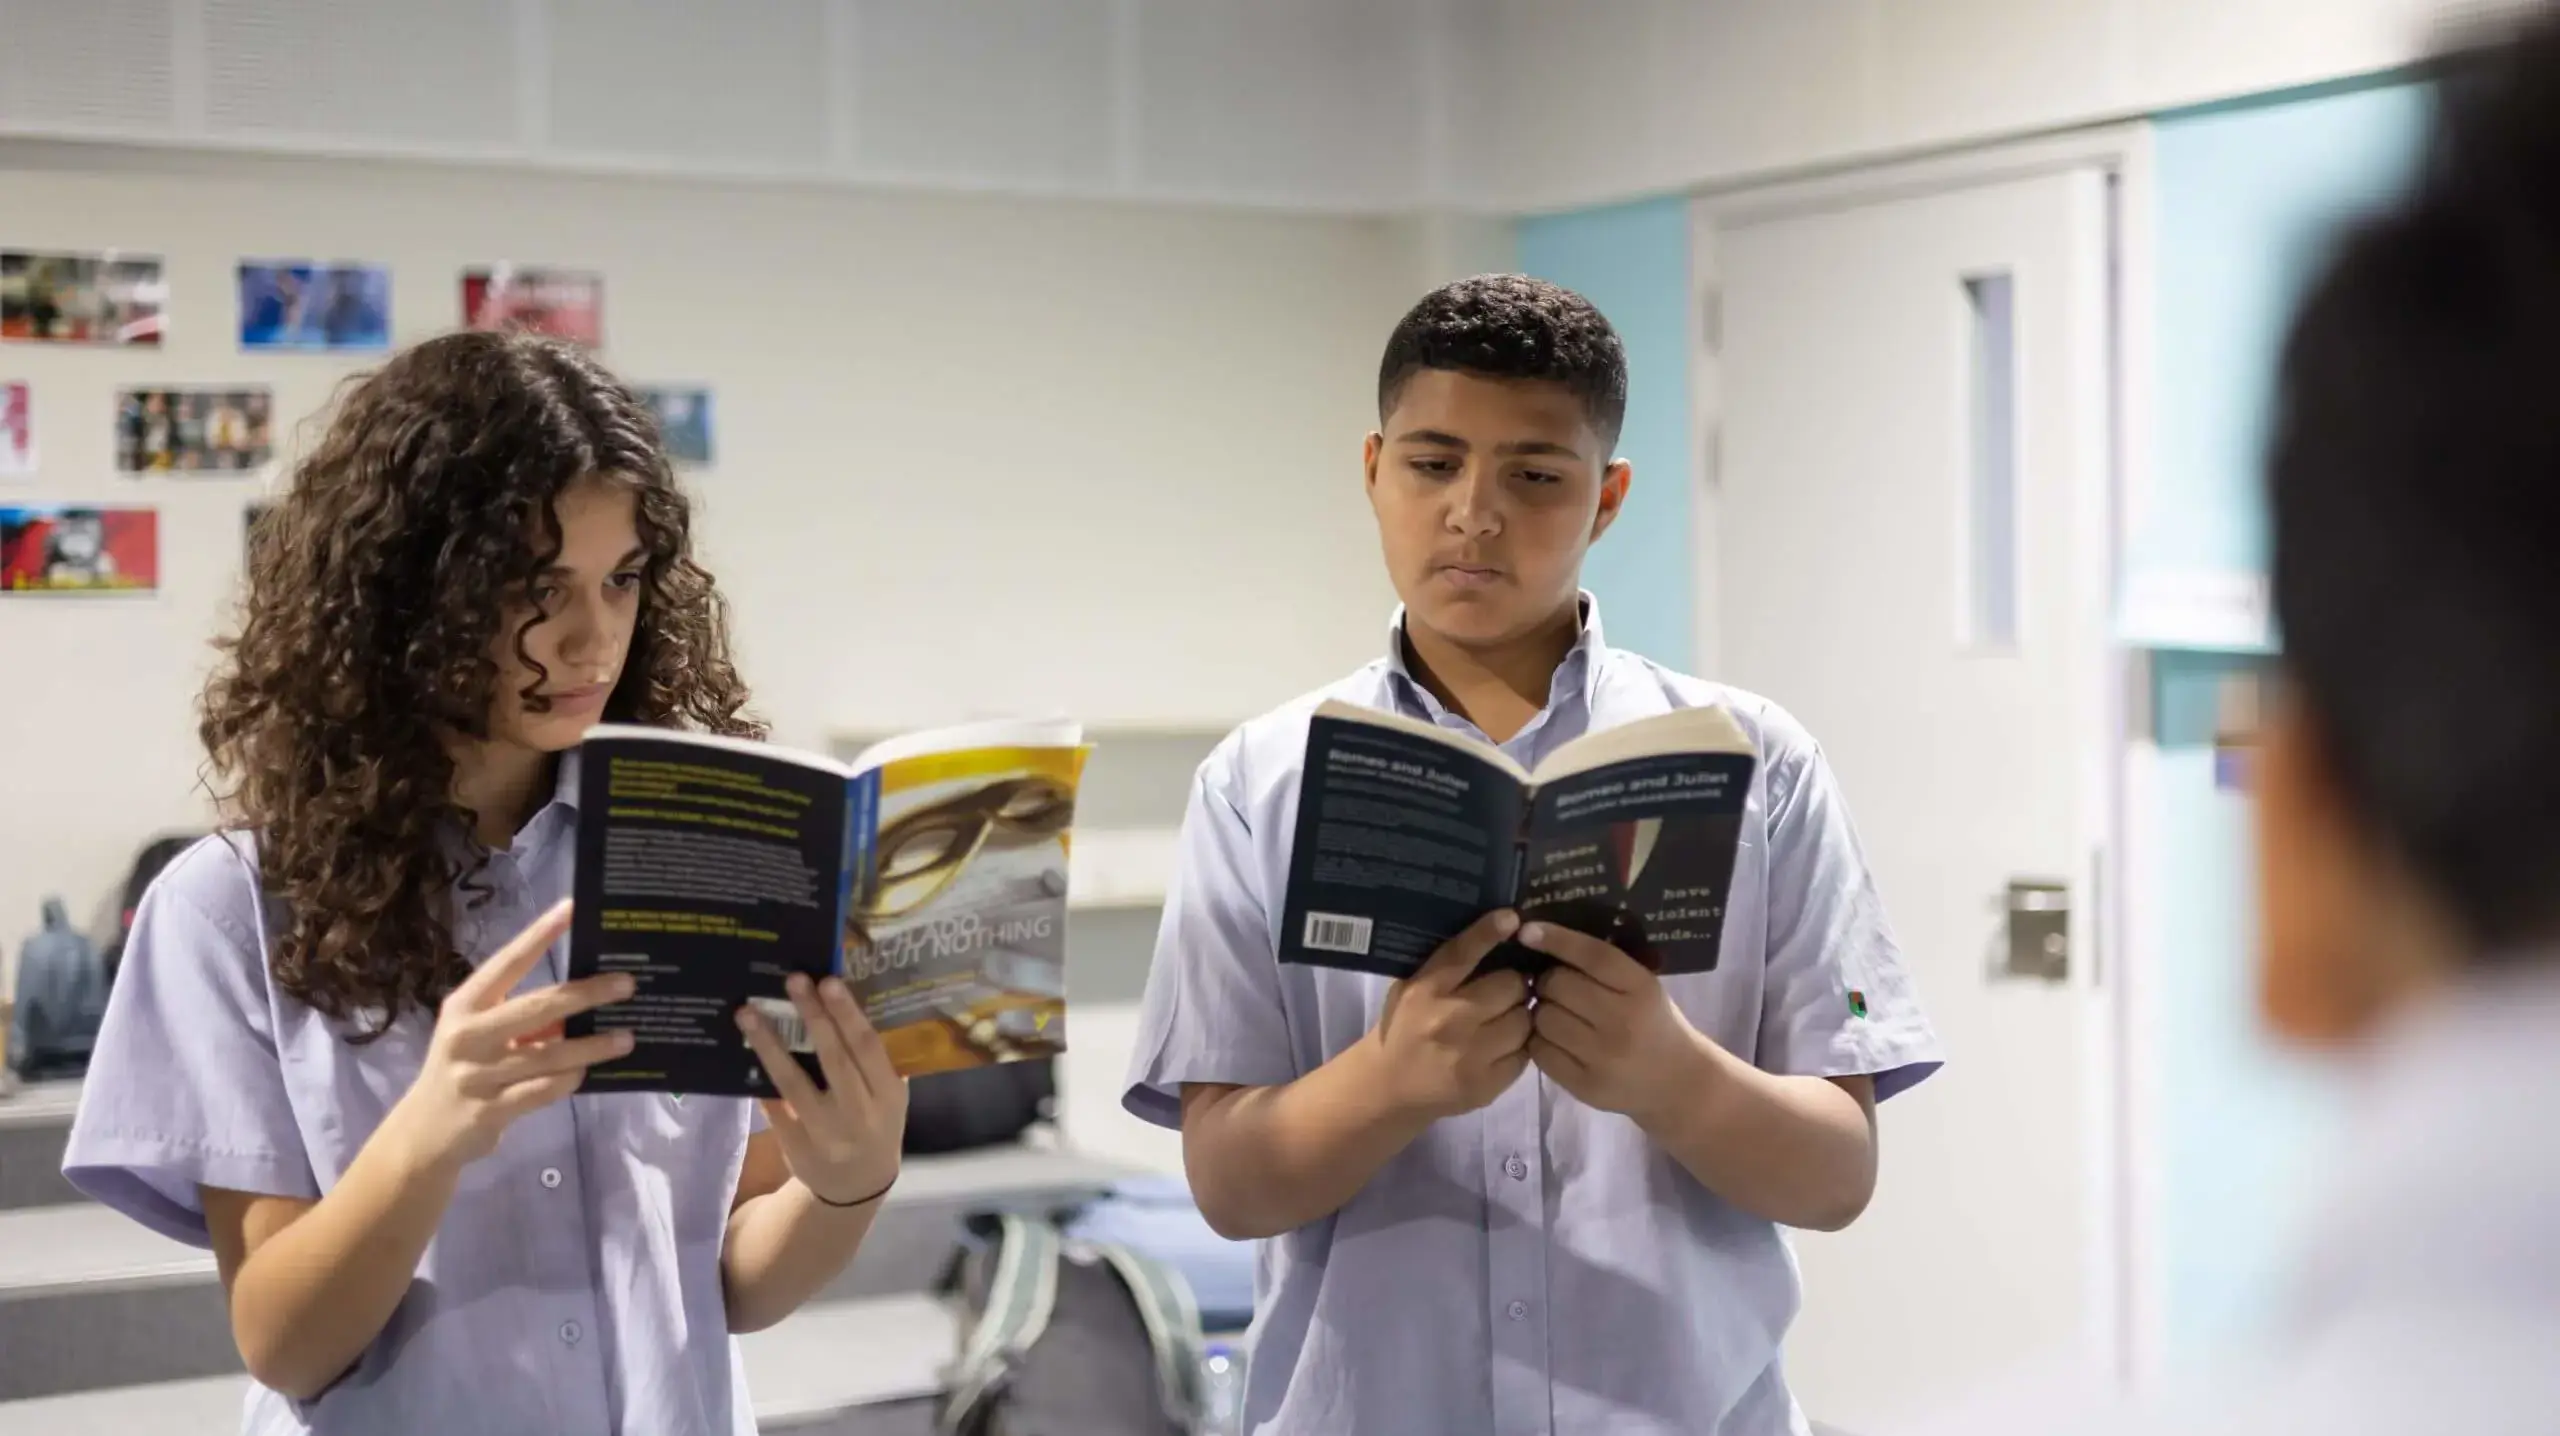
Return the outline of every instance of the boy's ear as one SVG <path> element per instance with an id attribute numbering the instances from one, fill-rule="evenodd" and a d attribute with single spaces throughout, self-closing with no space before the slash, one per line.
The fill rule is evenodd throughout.
<path id="1" fill-rule="evenodd" d="M 1632 462 L 1619 457 L 1611 461 L 1604 470 L 1600 484 L 1599 497 L 1591 539 L 1596 542 L 1614 522 L 1625 502 L 1631 487 L 1632 475 Z"/>
<path id="2" fill-rule="evenodd" d="M 1373 491 L 1377 481 L 1379 463 L 1383 450 L 1383 434 L 1373 430 L 1364 439 L 1362 460 L 1364 476 L 1364 487 Z"/>
<path id="3" fill-rule="evenodd" d="M 2306 718 L 2273 680 L 2255 754 L 2253 817 L 2259 903 L 2258 1000 L 2263 1020 L 2276 1034 L 2293 1041 L 2318 1042 L 2332 1036 L 2340 1024 L 2323 970 L 2344 964 L 2355 918 L 2350 844 L 2343 830 L 2341 806 Z"/>
<path id="4" fill-rule="evenodd" d="M 2258 996 L 2261 1018 L 2274 1035 L 2292 1043 L 2317 1048 L 2360 1039 L 2433 977 L 2445 939 L 2414 882 L 2376 848 L 2337 780 L 2320 726 L 2276 681 L 2272 682 L 2256 761 L 2254 814 L 2260 914 Z"/>

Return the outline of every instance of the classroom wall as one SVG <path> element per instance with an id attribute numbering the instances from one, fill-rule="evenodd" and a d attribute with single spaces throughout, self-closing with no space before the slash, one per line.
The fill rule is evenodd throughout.
<path id="1" fill-rule="evenodd" d="M 2440 17 L 2509 8 L 2520 0 L 1072 0 L 198 0 L 19 0 L 0 48 L 0 135 L 302 153 L 431 157 L 508 164 L 880 186 L 1400 213 L 1424 202 L 1487 214 L 1550 211 L 2158 110 L 2384 70 L 2416 58 Z"/>
<path id="2" fill-rule="evenodd" d="M 2517 0 L 1804 0 L 1485 0 L 1453 7 L 1443 34 L 1454 76 L 1443 122 L 1449 142 L 1437 164 L 1448 192 L 1482 208 L 1547 212 L 2101 121 L 2392 69 L 2422 56 L 2442 21 L 2517 8 Z"/>
<path id="3" fill-rule="evenodd" d="M 0 345 L 0 376 L 33 380 L 43 469 L 32 481 L 0 480 L 0 500 L 130 501 L 161 507 L 163 591 L 155 598 L 1 597 L 0 973 L 51 892 L 99 919 L 136 847 L 161 826 L 202 821 L 190 704 L 238 579 L 241 509 L 260 483 L 239 478 L 124 478 L 112 472 L 113 390 L 141 383 L 268 382 L 289 419 L 316 413 L 350 362 L 238 351 L 232 268 L 239 256 L 360 258 L 394 267 L 395 337 L 415 341 L 458 321 L 457 271 L 492 259 L 589 265 L 606 275 L 606 360 L 634 381 L 708 383 L 717 393 L 717 466 L 694 476 L 703 551 L 733 598 L 743 667 L 781 742 L 818 746 L 829 734 L 1027 709 L 1068 709 L 1100 724 L 1230 724 L 1373 657 L 1391 601 L 1357 485 L 1379 344 L 1412 292 L 1427 246 L 1391 221 L 1109 205 L 135 152 L 0 145 L 0 244 L 161 251 L 174 294 L 163 350 Z"/>
<path id="4" fill-rule="evenodd" d="M 1623 516 L 1594 548 L 1585 566 L 1586 583 L 1601 604 L 1609 640 L 1684 672 L 1698 668 L 1695 598 L 1697 561 L 1692 519 L 1697 481 L 1690 378 L 1695 350 L 1690 283 L 1691 235 L 1689 204 L 1674 197 L 1527 219 L 1518 226 L 1519 263 L 1524 271 L 1576 289 L 1601 309 L 1622 337 L 1630 368 L 1627 414 L 1617 453 L 1631 462 L 1635 477 Z"/>
<path id="5" fill-rule="evenodd" d="M 2264 623 L 2181 632 L 2174 613 L 2127 611 L 2128 640 L 2151 646 L 2152 733 L 2134 756 L 2132 801 L 2145 807 L 2148 881 L 2133 900 L 2150 921 L 2141 959 L 2152 976 L 2148 1042 L 2153 1093 L 2162 1352 L 2170 1360 L 2207 1359 L 2267 1312 L 2268 1278 L 2316 1191 L 2307 1180 L 2338 1117 L 2334 1074 L 2277 1050 L 2257 1029 L 2252 966 L 2254 915 L 2246 792 L 2218 780 L 2214 749 L 2223 684 L 2278 638 Z M 2391 194 L 2413 158 L 2423 116 L 2424 89 L 2404 82 L 2163 115 L 2155 128 L 2153 462 L 2127 541 L 2128 582 L 2136 592 L 2262 588 L 2267 554 L 2260 476 L 2277 355 L 2293 305 L 2340 221 Z"/>
<path id="6" fill-rule="evenodd" d="M 1431 16 L 1422 0 L 198 0 L 15 0 L 0 7 L 0 135 L 289 153 L 418 157 L 507 165 L 880 187 L 1398 213 L 1432 187 L 1422 155 L 1435 96 Z"/>

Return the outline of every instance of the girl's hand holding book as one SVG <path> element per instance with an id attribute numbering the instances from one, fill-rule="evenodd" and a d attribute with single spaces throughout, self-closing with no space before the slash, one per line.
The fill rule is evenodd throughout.
<path id="1" fill-rule="evenodd" d="M 464 980 L 442 1003 L 421 1071 L 383 1123 L 402 1134 L 416 1157 L 432 1165 L 460 1167 L 489 1154 L 513 1119 L 576 1092 L 589 1065 L 627 1053 L 633 1038 L 627 1030 L 611 1030 L 575 1039 L 559 1036 L 565 1018 L 630 996 L 633 981 L 627 974 L 607 974 L 509 996 L 545 951 L 568 930 L 572 906 L 565 900 L 529 926 Z"/>
<path id="2" fill-rule="evenodd" d="M 793 1177 L 826 1204 L 837 1207 L 863 1206 L 885 1193 L 898 1175 L 907 1107 L 906 1079 L 897 1072 L 881 1039 L 839 977 L 812 984 L 805 975 L 794 974 L 786 985 L 826 1081 L 822 1090 L 782 1042 L 773 1025 L 751 1007 L 740 1007 L 736 1019 L 782 1097 L 762 1103 Z"/>

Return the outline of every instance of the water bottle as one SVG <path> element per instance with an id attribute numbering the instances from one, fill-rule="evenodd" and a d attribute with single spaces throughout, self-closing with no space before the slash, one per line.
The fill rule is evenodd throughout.
<path id="1" fill-rule="evenodd" d="M 1203 1350 L 1201 1365 L 1202 1408 L 1198 1436 L 1243 1436 L 1244 1362 L 1241 1354 L 1227 1342 L 1211 1342 Z"/>

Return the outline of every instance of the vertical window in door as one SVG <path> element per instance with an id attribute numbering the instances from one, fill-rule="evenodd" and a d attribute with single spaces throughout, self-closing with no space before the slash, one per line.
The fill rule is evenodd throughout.
<path id="1" fill-rule="evenodd" d="M 2004 271 L 1967 277 L 1963 282 L 1969 331 L 1967 376 L 1969 419 L 1964 535 L 1967 596 L 1962 621 L 1964 645 L 1977 651 L 2014 651 L 2019 635 L 2019 600 L 2015 295 L 2013 276 Z"/>

